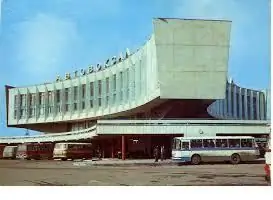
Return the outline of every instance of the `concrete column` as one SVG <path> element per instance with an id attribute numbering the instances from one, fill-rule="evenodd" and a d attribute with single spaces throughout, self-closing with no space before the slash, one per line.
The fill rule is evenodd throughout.
<path id="1" fill-rule="evenodd" d="M 257 91 L 255 94 L 256 98 L 256 116 L 254 116 L 257 120 L 261 120 L 260 113 L 260 97 L 259 99 L 260 95 L 260 92 Z"/>
<path id="2" fill-rule="evenodd" d="M 113 138 L 112 141 L 111 148 L 112 146 L 111 153 L 111 157 L 114 158 L 114 151 L 115 150 L 114 146 L 115 148 L 114 143 L 115 145 L 114 140 Z"/>
<path id="3" fill-rule="evenodd" d="M 122 135 L 122 160 L 125 160 L 126 158 L 126 139 L 124 135 Z"/>
<path id="4" fill-rule="evenodd" d="M 243 103 L 242 100 L 243 102 L 242 94 L 243 96 L 242 92 L 242 88 L 239 88 L 239 119 L 243 119 L 242 115 L 243 117 Z"/>
<path id="5" fill-rule="evenodd" d="M 253 90 L 250 90 L 250 106 L 249 115 L 250 119 L 249 117 L 250 120 L 254 120 L 254 112 L 253 107 L 257 105 L 254 105 L 253 98 L 254 98 L 254 94 Z"/>

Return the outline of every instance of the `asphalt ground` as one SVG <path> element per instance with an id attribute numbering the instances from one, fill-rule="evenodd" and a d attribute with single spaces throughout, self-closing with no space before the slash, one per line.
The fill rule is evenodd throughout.
<path id="1" fill-rule="evenodd" d="M 190 165 L 184 165 L 178 166 L 174 165 L 154 166 L 156 165 L 138 166 L 75 166 L 72 161 L 54 161 L 0 160 L 0 185 L 3 186 L 114 186 L 129 186 L 133 185 L 150 186 L 267 186 L 264 177 L 264 164 L 241 164 L 237 165 L 225 164 L 204 164 L 196 166 Z"/>

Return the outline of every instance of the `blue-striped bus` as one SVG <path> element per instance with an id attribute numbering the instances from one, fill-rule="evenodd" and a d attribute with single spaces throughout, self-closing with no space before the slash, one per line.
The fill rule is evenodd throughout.
<path id="1" fill-rule="evenodd" d="M 233 164 L 237 164 L 243 161 L 253 161 L 259 157 L 259 150 L 254 137 L 246 136 L 217 136 L 213 137 L 176 137 L 173 139 L 172 152 L 172 160 L 176 162 L 190 162 L 196 166 L 202 162 L 221 162 L 228 161 Z"/>

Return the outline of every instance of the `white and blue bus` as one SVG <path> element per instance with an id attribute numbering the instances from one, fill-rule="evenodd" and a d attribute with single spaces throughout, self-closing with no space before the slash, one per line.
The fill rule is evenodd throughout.
<path id="1" fill-rule="evenodd" d="M 172 152 L 172 160 L 176 162 L 190 162 L 196 166 L 202 162 L 221 162 L 228 161 L 233 164 L 237 164 L 243 161 L 253 161 L 259 157 L 259 150 L 254 137 L 246 136 L 217 136 L 213 137 L 176 137 L 173 139 Z"/>

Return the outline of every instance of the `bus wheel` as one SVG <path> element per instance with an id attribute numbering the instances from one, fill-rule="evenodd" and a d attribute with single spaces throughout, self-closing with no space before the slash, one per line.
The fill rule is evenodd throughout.
<path id="1" fill-rule="evenodd" d="M 201 157 L 198 155 L 196 154 L 192 156 L 191 161 L 192 164 L 196 165 L 200 164 L 201 160 Z"/>
<path id="2" fill-rule="evenodd" d="M 241 160 L 239 155 L 237 154 L 232 154 L 231 157 L 231 163 L 234 164 L 239 164 Z"/>
<path id="3" fill-rule="evenodd" d="M 63 158 L 60 160 L 65 161 L 67 160 L 67 158 Z"/>

